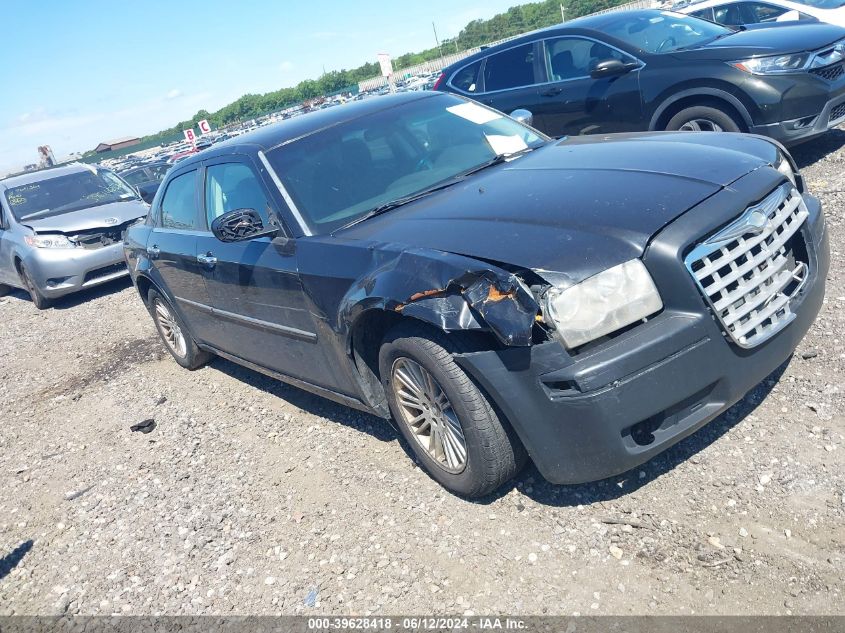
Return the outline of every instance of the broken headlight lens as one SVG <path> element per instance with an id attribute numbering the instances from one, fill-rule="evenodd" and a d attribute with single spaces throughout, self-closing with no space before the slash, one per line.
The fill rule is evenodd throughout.
<path id="1" fill-rule="evenodd" d="M 774 166 L 776 170 L 788 178 L 792 184 L 797 186 L 796 176 L 789 159 L 786 156 L 783 152 L 779 151 L 777 162 Z"/>
<path id="2" fill-rule="evenodd" d="M 546 293 L 546 313 L 567 348 L 572 349 L 629 325 L 660 311 L 663 306 L 659 293 L 644 264 L 638 259 L 633 259 L 597 274 L 580 283 L 564 289 L 553 287 Z"/>
<path id="3" fill-rule="evenodd" d="M 25 242 L 30 246 L 41 248 L 74 248 L 76 245 L 63 235 L 36 235 L 32 236 L 25 236 Z"/>

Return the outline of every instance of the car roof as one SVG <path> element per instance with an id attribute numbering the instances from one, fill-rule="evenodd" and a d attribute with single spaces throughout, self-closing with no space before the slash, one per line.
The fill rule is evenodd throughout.
<path id="1" fill-rule="evenodd" d="M 536 30 L 487 48 L 462 59 L 443 69 L 443 73 L 449 76 L 455 71 L 499 51 L 514 47 L 523 44 L 531 43 L 540 39 L 565 35 L 583 35 L 593 37 L 600 36 L 612 43 L 618 40 L 614 37 L 604 34 L 604 27 L 609 23 L 618 19 L 622 11 L 612 11 L 606 13 L 581 17 L 564 23 Z M 625 10 L 623 14 L 635 17 L 654 16 L 667 11 L 652 9 Z"/>
<path id="2" fill-rule="evenodd" d="M 71 174 L 83 172 L 101 168 L 99 165 L 90 165 L 79 163 L 72 163 L 70 164 L 57 166 L 14 175 L 0 179 L 0 185 L 9 188 L 16 187 Z"/>
<path id="3" fill-rule="evenodd" d="M 206 149 L 178 162 L 180 170 L 186 166 L 217 157 L 232 154 L 233 150 L 250 148 L 254 151 L 267 151 L 278 146 L 314 133 L 367 115 L 421 99 L 441 96 L 445 93 L 423 91 L 389 94 L 375 99 L 348 102 L 340 106 L 318 110 L 299 116 L 286 119 L 250 132 L 217 143 Z"/>

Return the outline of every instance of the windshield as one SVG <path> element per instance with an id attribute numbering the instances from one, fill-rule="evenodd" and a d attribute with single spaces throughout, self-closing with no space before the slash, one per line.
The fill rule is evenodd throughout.
<path id="1" fill-rule="evenodd" d="M 735 32 L 723 26 L 691 16 L 662 11 L 628 12 L 621 11 L 615 14 L 602 25 L 602 30 L 609 35 L 649 53 L 666 53 L 682 49 L 695 48 L 721 37 Z"/>
<path id="2" fill-rule="evenodd" d="M 315 133 L 268 152 L 267 156 L 313 233 L 324 234 L 346 225 L 380 206 L 434 187 L 488 162 L 498 155 L 514 153 L 541 145 L 548 139 L 502 114 L 451 95 L 438 95 L 417 100 L 376 112 Z"/>
<path id="3" fill-rule="evenodd" d="M 120 175 L 125 181 L 131 185 L 136 186 L 150 181 L 151 179 L 145 168 L 122 173 Z"/>
<path id="4" fill-rule="evenodd" d="M 79 172 L 41 180 L 9 189 L 6 193 L 6 198 L 12 212 L 18 221 L 54 216 L 86 208 L 125 200 L 136 199 L 136 194 L 119 178 L 113 173 L 104 169 L 92 169 Z"/>

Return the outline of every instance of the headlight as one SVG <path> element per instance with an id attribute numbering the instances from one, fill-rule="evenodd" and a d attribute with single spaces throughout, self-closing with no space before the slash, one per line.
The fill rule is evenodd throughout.
<path id="1" fill-rule="evenodd" d="M 805 69 L 808 63 L 809 55 L 805 54 L 796 54 L 792 55 L 788 55 L 754 58 L 732 62 L 731 65 L 745 72 L 763 75 L 795 73 Z"/>
<path id="2" fill-rule="evenodd" d="M 776 170 L 788 178 L 795 187 L 797 185 L 796 175 L 789 160 L 783 152 L 779 151 L 777 162 L 774 166 Z"/>
<path id="3" fill-rule="evenodd" d="M 647 269 L 639 259 L 633 259 L 597 274 L 576 285 L 563 289 L 554 287 L 546 293 L 546 311 L 566 347 L 571 349 L 632 324 L 661 310 L 663 306 L 661 298 Z"/>
<path id="4" fill-rule="evenodd" d="M 62 235 L 36 235 L 34 236 L 26 236 L 25 241 L 28 245 L 39 248 L 74 248 L 75 246 L 68 238 Z"/>

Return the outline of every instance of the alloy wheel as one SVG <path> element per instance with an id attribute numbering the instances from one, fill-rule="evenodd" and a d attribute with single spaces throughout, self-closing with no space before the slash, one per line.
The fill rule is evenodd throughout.
<path id="1" fill-rule="evenodd" d="M 467 459 L 467 447 L 461 424 L 446 394 L 433 376 L 417 362 L 402 356 L 393 363 L 391 383 L 396 401 L 401 413 L 402 421 L 407 425 L 417 442 L 436 463 L 447 472 L 455 474 L 460 472 L 465 468 Z"/>
<path id="2" fill-rule="evenodd" d="M 187 354 L 187 345 L 185 337 L 178 322 L 167 305 L 157 299 L 154 303 L 154 313 L 155 319 L 158 324 L 164 340 L 173 353 L 183 359 Z"/>
<path id="3" fill-rule="evenodd" d="M 697 119 L 692 119 L 680 126 L 679 130 L 683 131 L 700 132 L 704 131 L 717 132 L 722 132 L 723 128 L 717 123 L 708 119 L 695 118 Z"/>

